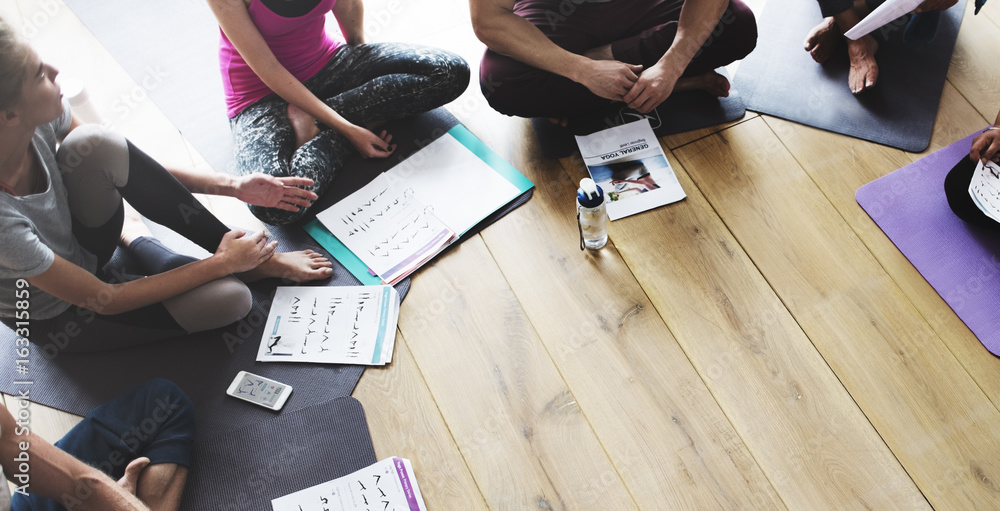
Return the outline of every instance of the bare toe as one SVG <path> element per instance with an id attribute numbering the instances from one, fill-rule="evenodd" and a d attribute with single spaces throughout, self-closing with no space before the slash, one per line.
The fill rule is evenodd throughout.
<path id="1" fill-rule="evenodd" d="M 869 89 L 877 83 L 878 75 L 878 66 L 874 56 L 879 46 L 872 36 L 866 36 L 858 40 L 849 42 L 848 46 L 850 61 L 849 86 L 852 93 L 857 94 Z"/>
<path id="2" fill-rule="evenodd" d="M 804 49 L 809 52 L 814 61 L 822 63 L 829 59 L 833 54 L 843 39 L 842 34 L 834 21 L 832 17 L 825 19 L 819 24 L 810 30 L 804 43 Z"/>

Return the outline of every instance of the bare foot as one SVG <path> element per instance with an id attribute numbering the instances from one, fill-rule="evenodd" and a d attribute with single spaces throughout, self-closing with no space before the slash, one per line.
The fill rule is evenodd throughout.
<path id="1" fill-rule="evenodd" d="M 304 282 L 329 278 L 332 274 L 332 263 L 320 254 L 311 250 L 291 252 L 276 253 L 269 259 L 253 270 L 240 274 L 240 279 L 246 282 L 250 282 L 267 278 L 279 278 L 296 282 Z"/>
<path id="2" fill-rule="evenodd" d="M 849 83 L 850 90 L 854 94 L 858 94 L 874 86 L 877 82 L 879 69 L 874 57 L 879 45 L 872 36 L 867 35 L 855 41 L 848 40 L 848 52 L 850 60 Z"/>
<path id="3" fill-rule="evenodd" d="M 682 78 L 677 81 L 673 91 L 675 92 L 693 90 L 702 90 L 718 97 L 726 97 L 729 95 L 730 83 L 727 78 L 713 71 L 698 76 Z"/>
<path id="4" fill-rule="evenodd" d="M 145 236 L 153 236 L 147 225 L 143 221 L 141 215 L 132 207 L 126 202 L 124 202 L 124 220 L 120 237 L 121 244 L 126 247 L 137 238 Z"/>
<path id="5" fill-rule="evenodd" d="M 818 63 L 823 63 L 831 57 L 843 40 L 842 33 L 836 24 L 833 17 L 828 17 L 810 31 L 804 43 L 804 49 L 809 52 L 813 59 Z"/>
<path id="6" fill-rule="evenodd" d="M 549 122 L 554 125 L 558 125 L 562 127 L 567 127 L 568 123 L 568 118 L 556 118 L 552 117 L 554 118 L 548 118 Z"/>
<path id="7" fill-rule="evenodd" d="M 289 104 L 287 111 L 288 118 L 295 134 L 296 140 L 296 149 L 300 147 L 316 136 L 319 132 L 319 128 L 315 125 L 316 121 L 312 116 L 293 105 Z"/>

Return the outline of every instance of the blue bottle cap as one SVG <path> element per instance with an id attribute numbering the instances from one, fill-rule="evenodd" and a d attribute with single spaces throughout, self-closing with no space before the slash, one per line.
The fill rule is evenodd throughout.
<path id="1" fill-rule="evenodd" d="M 583 207 L 592 208 L 600 205 L 604 200 L 604 191 L 590 178 L 583 178 L 580 183 L 580 187 L 577 192 L 578 203 Z"/>

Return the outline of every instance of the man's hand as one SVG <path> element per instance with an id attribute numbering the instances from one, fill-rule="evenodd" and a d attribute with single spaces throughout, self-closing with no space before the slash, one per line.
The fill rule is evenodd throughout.
<path id="1" fill-rule="evenodd" d="M 588 65 L 586 70 L 579 81 L 597 96 L 612 100 L 621 101 L 633 86 L 639 78 L 638 74 L 642 71 L 642 66 L 634 65 L 612 60 L 592 60 Z"/>
<path id="2" fill-rule="evenodd" d="M 990 127 L 975 138 L 972 144 L 970 152 L 970 158 L 976 162 L 995 161 L 1000 154 L 1000 128 Z"/>
<path id="3" fill-rule="evenodd" d="M 679 73 L 675 75 L 669 72 L 666 67 L 658 63 L 643 72 L 631 89 L 623 98 L 629 107 L 642 113 L 647 113 L 653 110 L 669 97 L 673 90 L 680 75 Z"/>
<path id="4" fill-rule="evenodd" d="M 958 0 L 926 0 L 913 12 L 919 13 L 935 11 L 943 11 L 957 4 Z"/>
<path id="5" fill-rule="evenodd" d="M 296 212 L 303 208 L 309 207 L 318 197 L 314 192 L 301 188 L 314 185 L 313 179 L 294 177 L 284 177 L 280 178 L 260 173 L 254 173 L 240 178 L 236 188 L 236 198 L 248 204 L 265 207 L 271 207 L 293 212 Z"/>

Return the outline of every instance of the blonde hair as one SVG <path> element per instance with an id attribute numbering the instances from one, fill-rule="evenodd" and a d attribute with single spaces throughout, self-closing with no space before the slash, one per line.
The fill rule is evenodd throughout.
<path id="1" fill-rule="evenodd" d="M 29 46 L 17 33 L 9 23 L 0 18 L 0 110 L 5 110 L 14 106 L 20 101 L 22 91 L 26 78 L 28 62 L 30 58 Z"/>

